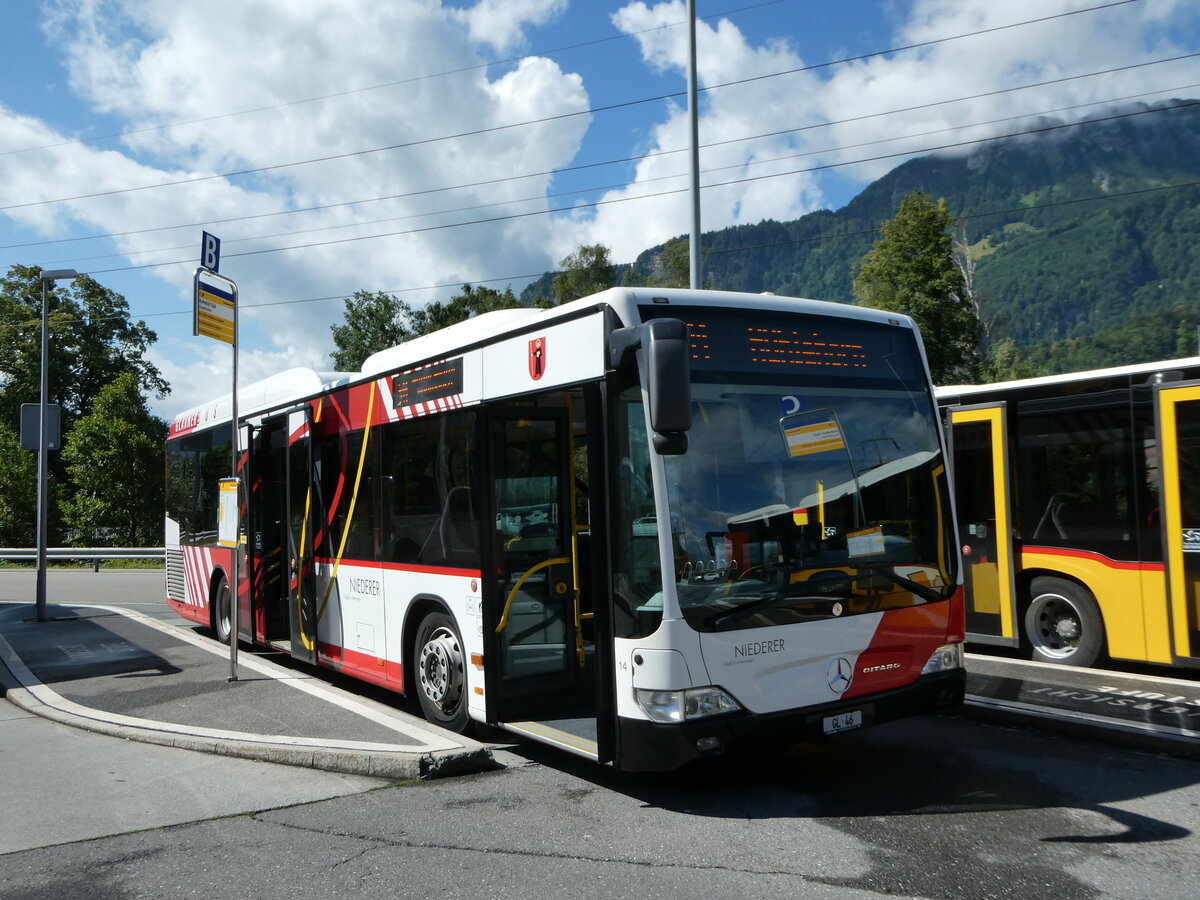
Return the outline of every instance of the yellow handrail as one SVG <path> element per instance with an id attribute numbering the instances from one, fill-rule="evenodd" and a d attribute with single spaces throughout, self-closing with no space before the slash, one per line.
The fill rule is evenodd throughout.
<path id="1" fill-rule="evenodd" d="M 560 557 L 546 560 L 536 564 L 526 571 L 513 587 L 507 597 L 500 621 L 496 628 L 496 633 L 500 633 L 506 626 L 511 607 L 517 593 L 527 579 L 536 572 L 551 565 L 560 564 L 567 564 L 571 562 L 570 557 Z"/>

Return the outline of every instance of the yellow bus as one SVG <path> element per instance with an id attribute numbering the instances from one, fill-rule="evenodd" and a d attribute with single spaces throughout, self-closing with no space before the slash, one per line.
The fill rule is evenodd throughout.
<path id="1" fill-rule="evenodd" d="M 1200 660 L 1200 357 L 984 385 L 939 388 L 936 394 L 951 433 L 956 512 L 963 556 L 969 642 L 1023 648 L 1032 659 L 1085 667 L 1107 658 L 1187 667 Z"/>

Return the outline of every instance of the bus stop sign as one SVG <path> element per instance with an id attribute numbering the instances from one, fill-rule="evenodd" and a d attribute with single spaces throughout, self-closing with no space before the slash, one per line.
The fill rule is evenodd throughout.
<path id="1" fill-rule="evenodd" d="M 220 239 L 206 231 L 202 232 L 201 267 L 215 273 L 219 272 L 220 250 Z"/>

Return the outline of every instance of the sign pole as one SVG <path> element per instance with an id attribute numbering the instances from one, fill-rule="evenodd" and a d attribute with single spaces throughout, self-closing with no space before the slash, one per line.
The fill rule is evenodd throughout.
<path id="1" fill-rule="evenodd" d="M 239 354 L 237 340 L 238 329 L 237 286 L 230 282 L 234 298 L 233 321 L 231 414 L 232 418 L 232 476 L 238 483 L 237 500 L 240 521 L 241 484 L 239 469 L 240 457 L 240 430 L 238 399 L 238 358 Z M 229 682 L 238 681 L 238 653 L 240 590 L 240 559 L 242 550 L 240 534 L 241 530 L 239 521 L 234 537 L 234 545 L 231 552 L 232 562 L 232 577 L 230 611 L 231 620 L 230 637 L 230 671 Z"/>
<path id="2" fill-rule="evenodd" d="M 232 534 L 220 534 L 219 545 L 231 547 L 230 621 L 230 682 L 238 681 L 237 661 L 239 629 L 241 533 L 239 518 L 241 498 L 239 469 L 241 457 L 240 448 L 240 427 L 238 401 L 238 289 L 233 281 L 218 274 L 220 255 L 220 238 L 202 231 L 201 264 L 194 272 L 194 334 L 206 336 L 231 344 L 232 354 L 231 417 L 231 480 L 236 486 Z"/>

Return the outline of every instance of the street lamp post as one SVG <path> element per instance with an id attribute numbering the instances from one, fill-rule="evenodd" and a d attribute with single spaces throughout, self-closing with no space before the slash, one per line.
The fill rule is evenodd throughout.
<path id="1" fill-rule="evenodd" d="M 46 621 L 46 560 L 48 489 L 48 431 L 49 315 L 48 311 L 49 295 L 49 285 L 58 280 L 68 280 L 76 278 L 79 273 L 72 269 L 43 270 L 41 274 L 42 295 L 41 324 L 40 401 L 39 415 L 37 529 L 36 617 L 39 622 Z"/>

